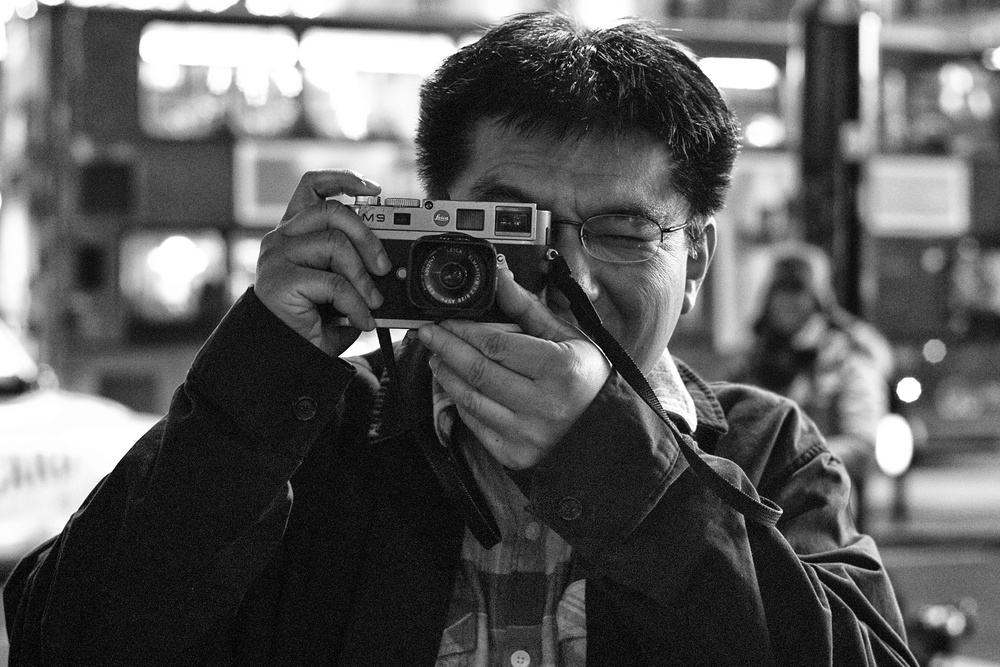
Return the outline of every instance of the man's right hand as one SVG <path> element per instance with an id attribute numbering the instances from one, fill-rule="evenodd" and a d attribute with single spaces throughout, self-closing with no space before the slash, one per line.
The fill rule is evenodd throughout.
<path id="1" fill-rule="evenodd" d="M 342 170 L 308 171 L 301 179 L 278 226 L 263 238 L 256 269 L 255 293 L 268 309 L 299 334 L 331 356 L 339 356 L 358 338 L 361 330 L 371 330 L 376 327 L 371 311 L 381 305 L 383 297 L 375 287 L 371 274 L 384 275 L 392 268 L 381 242 L 350 207 L 330 198 L 337 196 L 378 195 L 381 187 L 352 171 Z M 351 326 L 324 325 L 318 308 L 319 304 L 329 304 L 348 319 Z"/>

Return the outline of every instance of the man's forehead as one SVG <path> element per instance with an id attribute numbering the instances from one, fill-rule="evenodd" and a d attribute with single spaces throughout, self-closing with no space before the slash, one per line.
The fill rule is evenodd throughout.
<path id="1" fill-rule="evenodd" d="M 471 134 L 471 151 L 473 155 L 488 155 L 495 158 L 501 156 L 515 162 L 520 159 L 533 158 L 540 153 L 544 155 L 557 154 L 562 158 L 585 160 L 598 158 L 606 160 L 635 159 L 638 151 L 655 153 L 658 159 L 669 160 L 669 150 L 665 143 L 643 130 L 621 135 L 594 130 L 582 133 L 554 134 L 543 127 L 537 128 L 521 128 L 515 124 L 505 123 L 495 119 L 485 119 L 478 122 Z"/>
<path id="2" fill-rule="evenodd" d="M 673 190 L 670 178 L 671 163 L 667 151 L 650 138 L 640 135 L 618 139 L 599 135 L 559 139 L 540 133 L 525 133 L 493 123 L 486 123 L 477 128 L 468 166 L 459 177 L 460 190 L 480 200 L 505 201 L 526 201 L 550 205 L 558 204 L 591 208 L 597 205 L 625 210 L 635 208 L 639 212 L 661 217 L 686 207 Z"/>

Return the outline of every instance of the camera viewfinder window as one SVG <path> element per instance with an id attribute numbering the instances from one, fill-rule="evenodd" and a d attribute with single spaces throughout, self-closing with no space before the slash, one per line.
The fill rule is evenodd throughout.
<path id="1" fill-rule="evenodd" d="M 458 230 L 477 231 L 483 231 L 485 227 L 485 209 L 460 209 L 456 210 L 456 227 Z"/>
<path id="2" fill-rule="evenodd" d="M 405 225 L 407 226 L 411 224 L 411 214 L 406 212 L 393 212 L 393 225 Z"/>
<path id="3" fill-rule="evenodd" d="M 496 212 L 495 231 L 497 235 L 503 235 L 530 236 L 532 231 L 532 212 L 530 207 L 514 206 L 496 206 Z"/>

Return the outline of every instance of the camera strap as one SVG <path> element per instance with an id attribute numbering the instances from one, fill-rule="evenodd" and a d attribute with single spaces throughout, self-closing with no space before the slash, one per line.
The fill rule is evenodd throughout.
<path id="1" fill-rule="evenodd" d="M 397 387 L 399 382 L 399 373 L 396 362 L 391 336 L 390 329 L 383 327 L 377 327 L 376 332 L 377 338 L 382 356 L 384 360 L 386 371 L 390 380 L 389 387 Z"/>
<path id="2" fill-rule="evenodd" d="M 645 376 L 625 349 L 604 326 L 593 304 L 573 277 L 569 265 L 563 257 L 551 249 L 549 256 L 552 282 L 569 300 L 571 309 L 579 326 L 604 353 L 611 362 L 612 366 L 653 411 L 667 427 L 693 471 L 722 501 L 750 520 L 767 527 L 773 527 L 782 515 L 782 509 L 768 499 L 752 497 L 716 472 L 697 452 L 693 438 L 680 430 L 674 421 L 666 413 Z"/>

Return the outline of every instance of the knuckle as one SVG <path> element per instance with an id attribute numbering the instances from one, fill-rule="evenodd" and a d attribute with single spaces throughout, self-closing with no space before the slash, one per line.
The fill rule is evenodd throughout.
<path id="1" fill-rule="evenodd" d="M 500 361 L 506 357 L 508 349 L 508 345 L 504 336 L 498 333 L 492 333 L 483 337 L 480 342 L 480 351 L 488 358 L 495 361 Z"/>
<path id="2" fill-rule="evenodd" d="M 475 387 L 480 387 L 484 385 L 490 374 L 493 362 L 489 358 L 478 357 L 469 364 L 467 374 L 467 379 L 470 384 Z"/>
<path id="3" fill-rule="evenodd" d="M 342 275 L 338 273 L 327 273 L 326 276 L 327 285 L 331 292 L 335 294 L 342 294 L 348 291 L 350 285 L 348 280 Z"/>
<path id="4" fill-rule="evenodd" d="M 459 398 L 456 398 L 463 406 L 466 411 L 473 415 L 478 415 L 482 414 L 484 403 L 484 399 L 482 395 L 475 392 L 467 391 L 468 390 L 462 392 Z"/>
<path id="5" fill-rule="evenodd" d="M 300 183 L 305 184 L 313 183 L 321 178 L 322 172 L 318 170 L 306 170 L 300 179 Z"/>
<path id="6" fill-rule="evenodd" d="M 377 251 L 381 246 L 382 242 L 378 236 L 372 231 L 366 227 L 365 227 L 360 236 L 359 245 L 364 248 L 366 252 L 373 253 Z"/>
<path id="7" fill-rule="evenodd" d="M 256 281 L 260 282 L 262 278 L 277 271 L 284 263 L 280 245 L 273 243 L 262 244 L 256 263 Z"/>
<path id="8" fill-rule="evenodd" d="M 258 255 L 257 262 L 258 267 L 269 264 L 274 257 L 277 251 L 276 248 L 275 243 L 271 242 L 267 242 L 266 238 L 262 241 Z"/>
<path id="9" fill-rule="evenodd" d="M 336 215 L 347 207 L 337 199 L 327 198 L 317 204 L 324 215 Z"/>
<path id="10" fill-rule="evenodd" d="M 350 239 L 345 233 L 338 229 L 329 229 L 324 232 L 325 242 L 330 248 L 333 253 L 341 253 L 351 248 L 352 246 Z"/>
<path id="11" fill-rule="evenodd" d="M 280 242 L 283 235 L 281 233 L 278 229 L 272 229 L 261 238 L 260 249 L 259 253 L 262 255 L 275 247 Z"/>
<path id="12" fill-rule="evenodd" d="M 428 340 L 428 345 L 434 352 L 436 356 L 444 362 L 454 359 L 455 345 L 453 340 L 435 327 L 429 327 L 430 338 Z M 450 370 L 451 367 L 445 363 L 441 363 L 441 370 Z"/>

